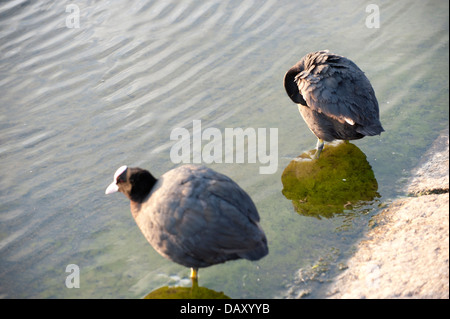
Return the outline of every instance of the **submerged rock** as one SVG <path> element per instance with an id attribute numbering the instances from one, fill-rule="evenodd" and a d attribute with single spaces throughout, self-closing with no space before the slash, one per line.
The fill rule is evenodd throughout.
<path id="1" fill-rule="evenodd" d="M 311 160 L 309 153 L 304 153 L 291 161 L 282 174 L 283 194 L 287 199 L 291 200 L 296 211 L 300 214 L 307 216 L 322 217 L 329 218 L 336 214 L 379 197 L 378 191 L 378 184 L 371 166 L 368 162 L 366 156 L 356 145 L 346 142 L 341 142 L 336 144 L 327 144 L 319 159 Z"/>
<path id="2" fill-rule="evenodd" d="M 144 297 L 144 299 L 231 299 L 222 292 L 217 292 L 211 289 L 204 287 L 199 287 L 197 282 L 194 282 L 192 287 L 171 287 L 167 286 L 161 287 L 151 292 Z"/>

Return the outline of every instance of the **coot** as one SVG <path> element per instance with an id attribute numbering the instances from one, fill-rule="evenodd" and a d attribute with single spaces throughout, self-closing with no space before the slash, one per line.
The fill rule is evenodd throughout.
<path id="1" fill-rule="evenodd" d="M 122 166 L 114 173 L 114 180 L 108 187 L 104 193 L 109 194 L 119 191 L 125 194 L 130 200 L 131 213 L 143 234 L 156 251 L 165 257 L 177 263 L 191 268 L 191 278 L 197 279 L 198 268 L 242 258 L 250 260 L 257 260 L 268 254 L 267 238 L 259 223 L 260 218 L 252 199 L 235 182 L 226 176 L 206 167 L 193 165 L 184 165 L 169 171 L 157 179 L 147 170 Z"/>
<path id="2" fill-rule="evenodd" d="M 384 131 L 379 119 L 379 106 L 373 89 L 368 79 L 355 63 L 345 57 L 330 53 L 326 50 L 309 53 L 303 57 L 300 61 L 287 71 L 284 78 L 284 86 L 288 95 L 298 106 L 300 113 L 310 129 L 318 138 L 317 149 L 315 157 L 318 158 L 324 146 L 324 141 L 330 142 L 336 139 L 343 140 L 353 140 L 368 136 L 378 135 Z"/>

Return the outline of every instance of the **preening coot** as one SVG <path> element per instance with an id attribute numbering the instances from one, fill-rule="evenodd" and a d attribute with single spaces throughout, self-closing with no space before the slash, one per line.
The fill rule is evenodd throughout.
<path id="1" fill-rule="evenodd" d="M 336 139 L 345 140 L 359 139 L 365 136 L 379 135 L 384 130 L 379 119 L 379 106 L 373 88 L 364 73 L 359 69 L 357 65 L 345 57 L 330 53 L 326 50 L 308 53 L 284 75 L 284 86 L 288 95 L 298 106 L 300 113 L 310 129 L 318 138 L 317 149 L 315 157 L 318 158 L 324 146 L 324 141 L 332 141 Z"/>

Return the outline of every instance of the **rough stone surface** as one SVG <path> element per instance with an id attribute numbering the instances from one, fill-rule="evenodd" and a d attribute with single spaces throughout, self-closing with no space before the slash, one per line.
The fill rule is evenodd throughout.
<path id="1" fill-rule="evenodd" d="M 368 232 L 368 240 L 361 242 L 355 254 L 348 262 L 348 268 L 334 281 L 329 291 L 329 298 L 434 298 L 438 299 L 449 298 L 449 196 L 448 192 L 449 182 L 449 136 L 447 128 L 435 142 L 414 171 L 407 192 L 418 197 L 410 197 L 397 200 L 373 219 L 376 226 Z"/>
<path id="2" fill-rule="evenodd" d="M 449 188 L 449 131 L 447 127 L 441 134 L 432 145 L 428 152 L 426 153 L 417 167 L 413 172 L 407 192 L 412 195 L 420 195 L 434 193 L 441 193 L 448 192 Z"/>

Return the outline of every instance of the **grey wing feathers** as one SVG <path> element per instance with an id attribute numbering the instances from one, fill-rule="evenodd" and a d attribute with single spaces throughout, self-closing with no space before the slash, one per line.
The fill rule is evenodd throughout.
<path id="1" fill-rule="evenodd" d="M 304 69 L 295 78 L 300 92 L 309 107 L 312 109 L 325 114 L 337 120 L 342 123 L 347 122 L 350 124 L 357 123 L 363 126 L 368 125 L 372 125 L 374 121 L 378 121 L 379 109 L 374 91 L 369 81 L 362 71 L 351 61 L 344 57 L 328 53 L 327 51 L 319 51 L 306 55 L 303 61 Z"/>
<path id="2" fill-rule="evenodd" d="M 185 196 L 178 196 L 174 193 L 168 195 L 170 206 L 177 207 L 176 211 L 167 211 L 164 226 L 168 238 L 168 245 L 172 253 L 178 248 L 179 253 L 184 255 L 178 262 L 189 266 L 196 265 L 200 267 L 232 259 L 243 258 L 252 259 L 252 256 L 247 256 L 248 251 L 258 247 L 265 236 L 258 224 L 259 216 L 254 204 L 248 195 L 235 183 L 227 177 L 212 170 L 196 166 L 191 170 L 189 165 L 185 165 L 180 173 L 187 177 L 179 179 L 179 184 L 183 184 L 182 191 Z M 175 191 L 180 193 L 180 187 Z M 175 260 L 173 254 L 170 259 Z M 186 264 L 187 259 L 191 264 Z"/>

